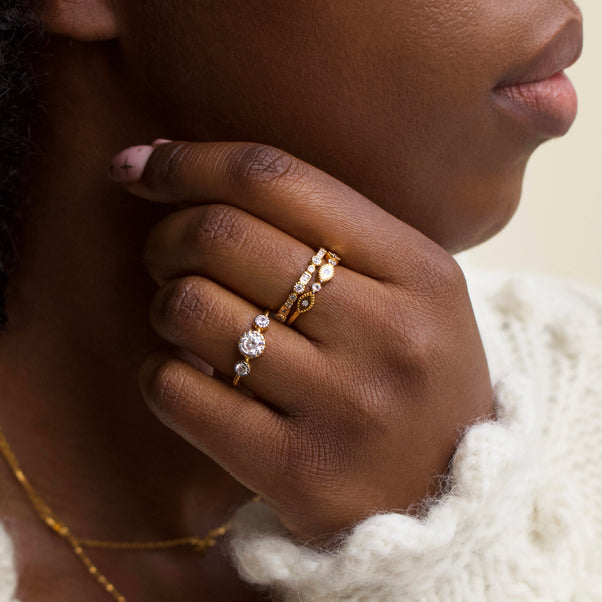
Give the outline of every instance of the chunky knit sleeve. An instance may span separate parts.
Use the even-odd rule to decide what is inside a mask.
[[[500,277],[477,286],[474,301],[494,377],[497,419],[468,427],[458,444],[450,469],[450,486],[442,497],[428,501],[421,518],[393,512],[374,515],[354,526],[335,551],[318,550],[291,540],[266,504],[250,504],[240,509],[233,519],[232,555],[242,578],[288,601],[505,601],[511,600],[586,601],[602,600],[602,405],[602,302],[599,297],[574,291],[562,292],[551,284],[538,288],[521,278]],[[550,311],[541,311],[546,302]]]
[[[0,602],[18,602],[14,596],[17,588],[17,574],[15,569],[14,552],[14,548],[13,543],[3,524],[0,523]]]

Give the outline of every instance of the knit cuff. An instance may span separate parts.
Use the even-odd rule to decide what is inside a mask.
[[[518,538],[527,545],[537,486],[534,479],[536,454],[531,450],[535,408],[528,384],[522,377],[507,377],[494,387],[497,416],[495,420],[475,424],[467,429],[455,452],[450,469],[451,488],[442,497],[429,501],[426,513],[420,518],[397,513],[386,513],[374,515],[357,524],[335,552],[319,551],[295,542],[280,525],[275,515],[265,503],[253,503],[242,507],[233,518],[232,556],[242,578],[252,583],[280,592],[286,600],[398,600],[441,599],[431,594],[442,589],[449,594],[442,599],[460,599],[470,584],[471,599],[490,599],[485,589],[496,581],[482,578],[484,572],[504,571],[509,548],[517,552]],[[562,529],[562,519],[555,521],[558,529]],[[478,597],[478,589],[483,589],[483,597]],[[503,544],[513,539],[513,546]]]
[[[14,546],[11,538],[5,528],[4,524],[0,523],[0,601],[5,602],[18,602],[14,596],[17,588],[17,576]]]

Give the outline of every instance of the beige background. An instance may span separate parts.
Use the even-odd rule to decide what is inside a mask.
[[[582,0],[578,3],[584,14],[585,43],[583,55],[579,62],[567,71],[577,90],[579,97],[579,114],[570,132],[563,138],[548,142],[536,151],[528,167],[521,204],[512,221],[502,232],[489,241],[463,255],[470,264],[558,275],[602,285],[602,0]]]

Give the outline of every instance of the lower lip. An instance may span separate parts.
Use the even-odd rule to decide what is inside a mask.
[[[494,92],[499,105],[513,114],[518,120],[544,138],[558,137],[566,134],[576,118],[578,101],[576,92],[571,82],[564,72],[560,72],[549,78],[536,82],[497,87]]]

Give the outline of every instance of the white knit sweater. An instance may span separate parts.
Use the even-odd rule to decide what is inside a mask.
[[[471,426],[464,435],[455,454],[451,470],[452,488],[443,498],[431,501],[426,516],[420,519],[396,513],[377,514],[357,524],[336,552],[319,551],[298,544],[286,535],[265,503],[249,503],[234,516],[231,552],[243,578],[289,601],[419,602],[436,601],[547,601],[585,602],[602,601],[602,294],[577,284],[536,277],[468,270],[466,275],[495,385],[498,420]],[[0,602],[15,602],[16,578],[11,540],[0,524]]]

